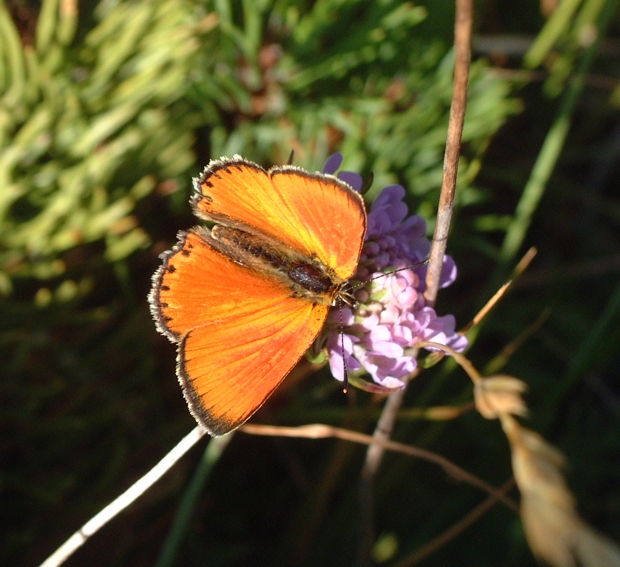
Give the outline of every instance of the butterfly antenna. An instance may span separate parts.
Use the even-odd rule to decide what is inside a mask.
[[[383,272],[371,278],[367,279],[352,286],[353,291],[354,290],[365,285],[369,282],[403,271],[412,270],[422,267],[428,264],[430,259],[425,259],[424,261],[408,266],[403,267]]]
[[[294,156],[294,150],[292,149],[289,156],[287,163],[287,165],[292,165]]]
[[[343,392],[347,394],[348,388],[348,373],[346,365],[345,349],[344,340],[344,324],[342,312],[342,306],[343,302],[341,298],[338,298],[339,323],[340,329],[340,335],[342,352],[343,372]]]

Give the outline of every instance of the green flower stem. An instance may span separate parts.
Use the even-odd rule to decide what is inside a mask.
[[[196,502],[200,495],[213,469],[223,454],[228,444],[234,436],[234,432],[224,436],[211,439],[188,487],[183,497],[176,517],[157,561],[154,567],[170,567],[176,564],[176,555],[188,528]]]

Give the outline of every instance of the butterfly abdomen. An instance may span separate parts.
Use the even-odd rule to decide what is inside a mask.
[[[296,251],[263,235],[259,235],[244,229],[220,225],[216,225],[209,233],[203,235],[214,248],[235,262],[259,273],[275,277],[290,289],[294,297],[304,297],[317,304],[331,305],[336,291],[342,282],[336,281],[334,272],[315,258],[308,258]]]

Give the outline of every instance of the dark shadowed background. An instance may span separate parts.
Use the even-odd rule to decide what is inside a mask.
[[[453,4],[446,0],[418,4],[388,0],[127,1],[0,1],[0,455],[1,565],[36,566],[76,529],[158,461],[194,425],[175,377],[175,347],[157,333],[145,301],[160,254],[174,244],[176,232],[196,224],[188,203],[192,180],[210,159],[238,153],[265,166],[284,163],[293,149],[296,164],[316,171],[334,150],[345,154],[344,169],[375,174],[369,202],[383,185],[398,182],[407,188],[410,210],[427,218],[431,236],[439,191],[451,93]],[[472,336],[469,357],[482,372],[492,364],[528,383],[529,426],[567,453],[568,478],[584,518],[610,537],[620,540],[620,190],[620,46],[616,2],[584,0],[578,12],[564,21],[550,18],[555,2],[486,0],[476,4],[474,58],[453,229],[448,247],[460,270],[456,284],[440,293],[437,310],[467,324],[530,245],[540,252],[528,271]],[[237,433],[204,483],[173,566],[355,565],[360,541],[359,479],[366,448],[334,440],[262,438]],[[485,497],[479,490],[450,478],[433,464],[387,453],[377,480],[374,563],[392,566],[459,520]],[[154,566],[207,442],[203,440],[155,487],[78,551],[66,565]],[[402,416],[393,439],[435,451],[497,487],[511,476],[509,447],[499,425],[470,410],[456,420],[442,421]],[[372,433],[382,402],[361,390],[344,395],[325,369],[309,378],[283,386],[252,422],[291,425],[322,422]],[[535,566],[517,514],[498,504],[421,565]],[[546,138],[554,134],[575,74],[588,56],[594,55],[575,103],[563,149],[530,218],[513,216]],[[405,409],[468,404],[473,396],[465,372],[446,361],[417,377],[407,393]],[[527,230],[519,250],[501,252],[506,231]],[[602,42],[593,44],[604,11],[612,14]],[[521,336],[525,339],[513,350],[504,350]]]

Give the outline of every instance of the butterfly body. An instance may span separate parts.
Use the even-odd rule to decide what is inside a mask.
[[[180,233],[175,247],[162,255],[163,264],[154,276],[149,302],[159,330],[178,345],[177,374],[192,413],[199,423],[213,435],[221,435],[239,426],[257,410],[295,365],[317,336],[326,320],[328,311],[346,281],[356,272],[366,227],[366,214],[361,196],[336,178],[288,166],[266,170],[251,162],[237,157],[212,161],[195,183],[196,192],[191,201],[197,216],[215,224],[211,229],[199,227]]]
[[[292,294],[296,297],[305,297],[317,303],[331,305],[331,299],[339,286],[343,283],[333,271],[315,258],[307,258],[298,252],[272,239],[266,235],[258,235],[245,229],[217,225],[212,229],[210,242],[213,247],[239,264],[260,273],[269,274],[274,278],[290,286]]]

